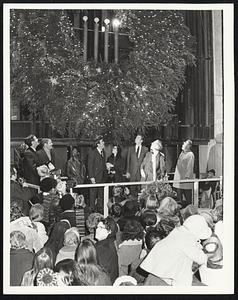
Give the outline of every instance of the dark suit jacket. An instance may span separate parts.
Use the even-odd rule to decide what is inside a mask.
[[[130,181],[139,181],[141,180],[141,176],[140,171],[141,164],[148,150],[146,147],[142,146],[139,158],[137,156],[136,152],[135,148],[136,149],[135,145],[130,147],[129,146],[127,157],[127,172],[131,173],[130,174]]]
[[[24,152],[23,166],[24,170],[24,177],[28,183],[39,185],[40,182],[38,173],[37,173],[38,159],[36,152],[30,147]]]
[[[148,152],[145,157],[141,165],[141,169],[143,169],[146,175],[146,177],[141,180],[143,181],[152,181],[153,179],[153,172],[152,157],[152,153],[150,152]],[[161,178],[165,173],[165,157],[163,153],[159,152],[156,157],[156,171],[157,179],[161,179]]]
[[[95,244],[97,255],[98,264],[102,266],[108,273],[113,284],[114,280],[115,281],[119,274],[118,265],[118,257],[115,245],[113,239],[109,238],[99,241]]]
[[[108,162],[114,165],[114,168],[110,169],[116,172],[114,176],[113,177],[113,181],[116,182],[121,182],[125,181],[125,177],[124,179],[123,175],[125,172],[125,160],[121,157],[114,157],[113,153],[109,158],[108,156],[107,162]],[[110,179],[109,180],[110,182]]]
[[[97,149],[94,149],[89,152],[88,161],[88,172],[89,178],[95,178],[96,182],[97,183],[101,183],[105,181],[106,181],[106,175],[107,173],[105,156],[105,152],[103,150],[103,158],[100,154]]]
[[[49,158],[44,150],[45,149],[41,149],[36,152],[38,159],[38,166],[40,166],[45,164],[47,165],[50,161],[55,167],[55,158],[54,151],[51,151],[51,160],[49,160]]]

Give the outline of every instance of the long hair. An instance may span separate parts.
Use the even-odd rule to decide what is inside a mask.
[[[95,246],[93,242],[89,239],[85,239],[79,244],[76,250],[76,261],[77,261],[79,265],[93,264],[97,264],[97,255]]]
[[[116,159],[121,158],[121,150],[122,152],[120,145],[116,144],[113,144],[112,146],[112,150],[114,147],[117,147],[117,152]],[[110,154],[113,155],[113,154],[114,153]]]
[[[112,284],[109,276],[106,270],[101,267],[100,265],[94,264],[85,264],[87,265],[83,265],[79,266],[79,277],[83,285],[94,286],[111,286]]]
[[[48,268],[53,269],[53,255],[51,249],[47,247],[44,247],[38,251],[35,255],[33,263],[33,269],[36,274],[41,270],[45,268]]]
[[[165,197],[161,202],[159,208],[158,207],[157,211],[159,215],[168,216],[174,216],[178,214],[179,208],[179,207],[177,203],[173,198],[169,197]]]
[[[76,261],[75,261],[71,259],[65,259],[59,262],[58,262],[54,268],[54,272],[60,272],[62,275],[63,282],[67,285],[73,285],[71,286],[78,285],[84,285],[81,281],[79,275],[78,265],[77,265]]]

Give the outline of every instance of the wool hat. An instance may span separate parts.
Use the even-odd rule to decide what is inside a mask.
[[[198,239],[206,239],[210,237],[212,233],[212,232],[207,223],[204,217],[200,215],[193,215],[189,217],[184,221],[183,226],[190,232]]]

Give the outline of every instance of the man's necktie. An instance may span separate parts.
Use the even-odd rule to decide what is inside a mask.
[[[139,146],[138,146],[136,151],[137,157],[138,159],[139,157]]]

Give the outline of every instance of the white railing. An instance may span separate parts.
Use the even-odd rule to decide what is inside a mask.
[[[122,186],[143,185],[147,185],[153,183],[153,181],[147,182],[149,181],[145,182],[131,182],[109,183],[89,184],[83,184],[77,185],[72,189],[85,188],[95,188],[100,187],[104,188],[104,217],[108,216],[108,208],[107,204],[109,200],[109,187],[116,186]],[[217,181],[220,182],[220,188],[222,188],[222,177],[218,178],[195,179],[189,179],[176,181],[174,180],[163,180],[163,183],[193,183],[193,196],[192,203],[197,206],[198,206],[199,202],[199,182]]]
[[[83,184],[77,185],[72,189],[71,190],[71,194],[73,189],[86,188],[95,188],[100,187],[104,188],[104,217],[108,216],[108,206],[107,206],[109,199],[109,187],[118,186],[124,186],[143,185],[147,185],[153,183],[153,181],[145,182],[130,182],[110,183],[88,184]],[[170,180],[164,180],[161,182],[170,184],[173,183],[193,183],[193,193],[192,204],[198,206],[199,202],[199,182],[203,182],[214,181],[220,182],[220,188],[222,188],[222,176],[218,177],[220,178],[214,178],[196,179],[178,180],[180,181]],[[33,188],[37,189],[38,193],[40,192],[40,187],[37,185],[32,184],[28,183],[24,183],[26,187]]]

